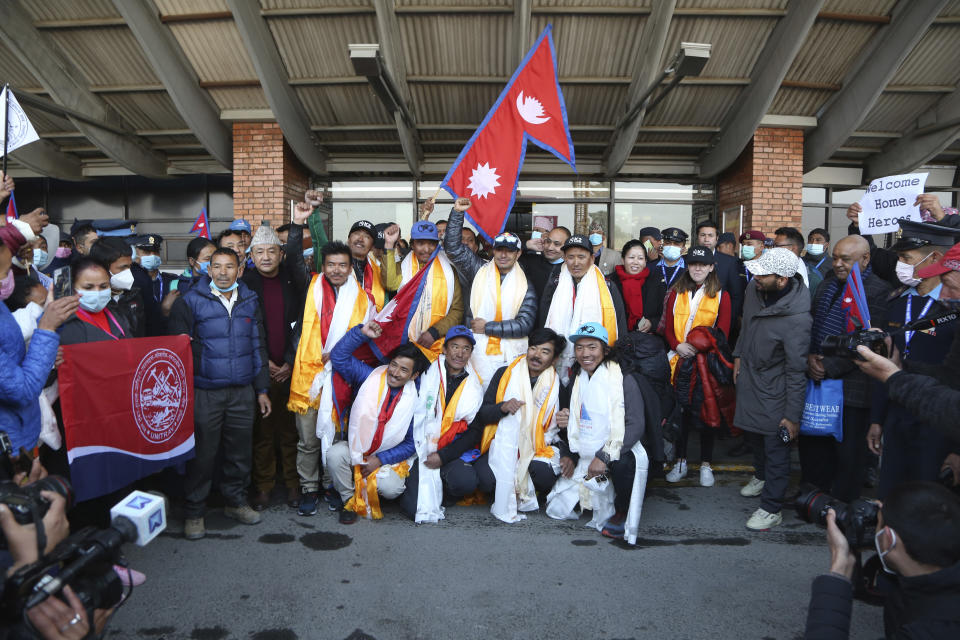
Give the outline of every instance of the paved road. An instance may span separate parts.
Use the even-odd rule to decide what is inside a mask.
[[[130,548],[129,559],[149,577],[114,618],[107,637],[218,640],[229,638],[262,640],[396,638],[616,638],[765,638],[790,639],[802,637],[811,579],[829,566],[822,530],[797,520],[791,511],[777,531],[752,533],[742,525],[758,503],[737,493],[747,474],[719,474],[716,487],[656,485],[645,504],[638,546],[630,549],[583,527],[586,520],[557,522],[538,512],[515,526],[499,523],[481,506],[449,508],[445,522],[417,527],[391,509],[382,521],[342,526],[329,511],[304,519],[280,504],[264,512],[264,522],[253,527],[234,524],[215,510],[208,516],[209,538],[190,543],[169,532],[144,549]],[[856,603],[853,638],[876,638],[882,635],[881,610]]]

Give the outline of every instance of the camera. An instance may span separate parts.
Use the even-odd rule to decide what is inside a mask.
[[[842,335],[826,336],[822,344],[822,352],[824,356],[860,360],[864,360],[857,351],[857,347],[862,345],[885,358],[888,354],[885,339],[890,335],[886,332],[861,329],[849,334]]]
[[[848,504],[818,490],[814,489],[807,492],[801,492],[794,504],[798,517],[806,521],[826,527],[827,510],[832,508],[835,512],[836,524],[845,535],[852,549],[869,546],[878,520],[879,508],[876,503],[862,499],[853,500]]]

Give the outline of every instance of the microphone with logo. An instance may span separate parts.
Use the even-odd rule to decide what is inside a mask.
[[[0,610],[0,625],[5,621],[11,622],[22,616],[25,625],[32,631],[25,612],[52,596],[62,598],[61,590],[69,584],[92,618],[94,609],[109,609],[117,606],[127,599],[132,591],[124,592],[123,585],[113,566],[127,564],[121,553],[121,546],[127,542],[145,546],[165,529],[167,524],[164,497],[135,490],[111,508],[111,525],[105,529],[85,528],[70,536],[35,563],[21,568],[6,580]]]

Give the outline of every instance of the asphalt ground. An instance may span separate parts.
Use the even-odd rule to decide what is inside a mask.
[[[384,520],[341,525],[323,502],[317,516],[302,517],[282,503],[280,491],[259,525],[245,526],[226,519],[216,507],[207,515],[207,538],[186,542],[179,534],[182,523],[172,519],[171,528],[146,548],[128,548],[130,563],[149,577],[114,617],[106,633],[109,638],[220,640],[229,638],[261,640],[399,638],[672,638],[722,638],[793,639],[802,637],[812,578],[828,569],[829,557],[822,528],[800,521],[791,510],[784,510],[784,523],[769,532],[751,532],[743,525],[760,500],[738,495],[750,473],[718,470],[715,487],[701,488],[692,478],[675,485],[654,481],[645,503],[636,547],[607,539],[580,521],[554,521],[539,512],[512,526],[493,519],[486,506],[448,507],[446,520],[436,525],[414,525],[386,502]],[[851,638],[882,637],[881,609],[855,602]]]

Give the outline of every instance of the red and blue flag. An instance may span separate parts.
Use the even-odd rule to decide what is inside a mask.
[[[408,342],[409,325],[419,305],[426,284],[434,268],[440,268],[434,260],[439,253],[439,245],[432,255],[427,265],[421,269],[406,283],[399,289],[397,293],[374,318],[381,327],[381,335],[369,343],[372,351],[376,358],[382,362],[386,362],[388,356],[393,349],[402,344]]]
[[[871,327],[870,315],[861,274],[859,263],[855,262],[851,271],[846,280],[841,302],[841,307],[844,311],[846,323],[846,331],[849,333],[859,329]]]
[[[189,233],[193,233],[197,232],[199,236],[211,240],[211,235],[209,227],[209,221],[205,207],[204,206],[196,219]]]
[[[18,214],[15,202],[15,197],[13,192],[11,190],[9,197],[6,213],[6,221],[8,225],[10,223],[14,220],[18,219]]]
[[[473,203],[465,215],[475,228],[489,241],[502,232],[515,200],[519,172],[523,164],[528,140],[567,163],[576,171],[574,150],[568,124],[566,108],[558,80],[555,51],[552,36],[552,25],[548,25],[521,63],[482,122],[458,157],[440,185],[455,198],[466,197]]]

